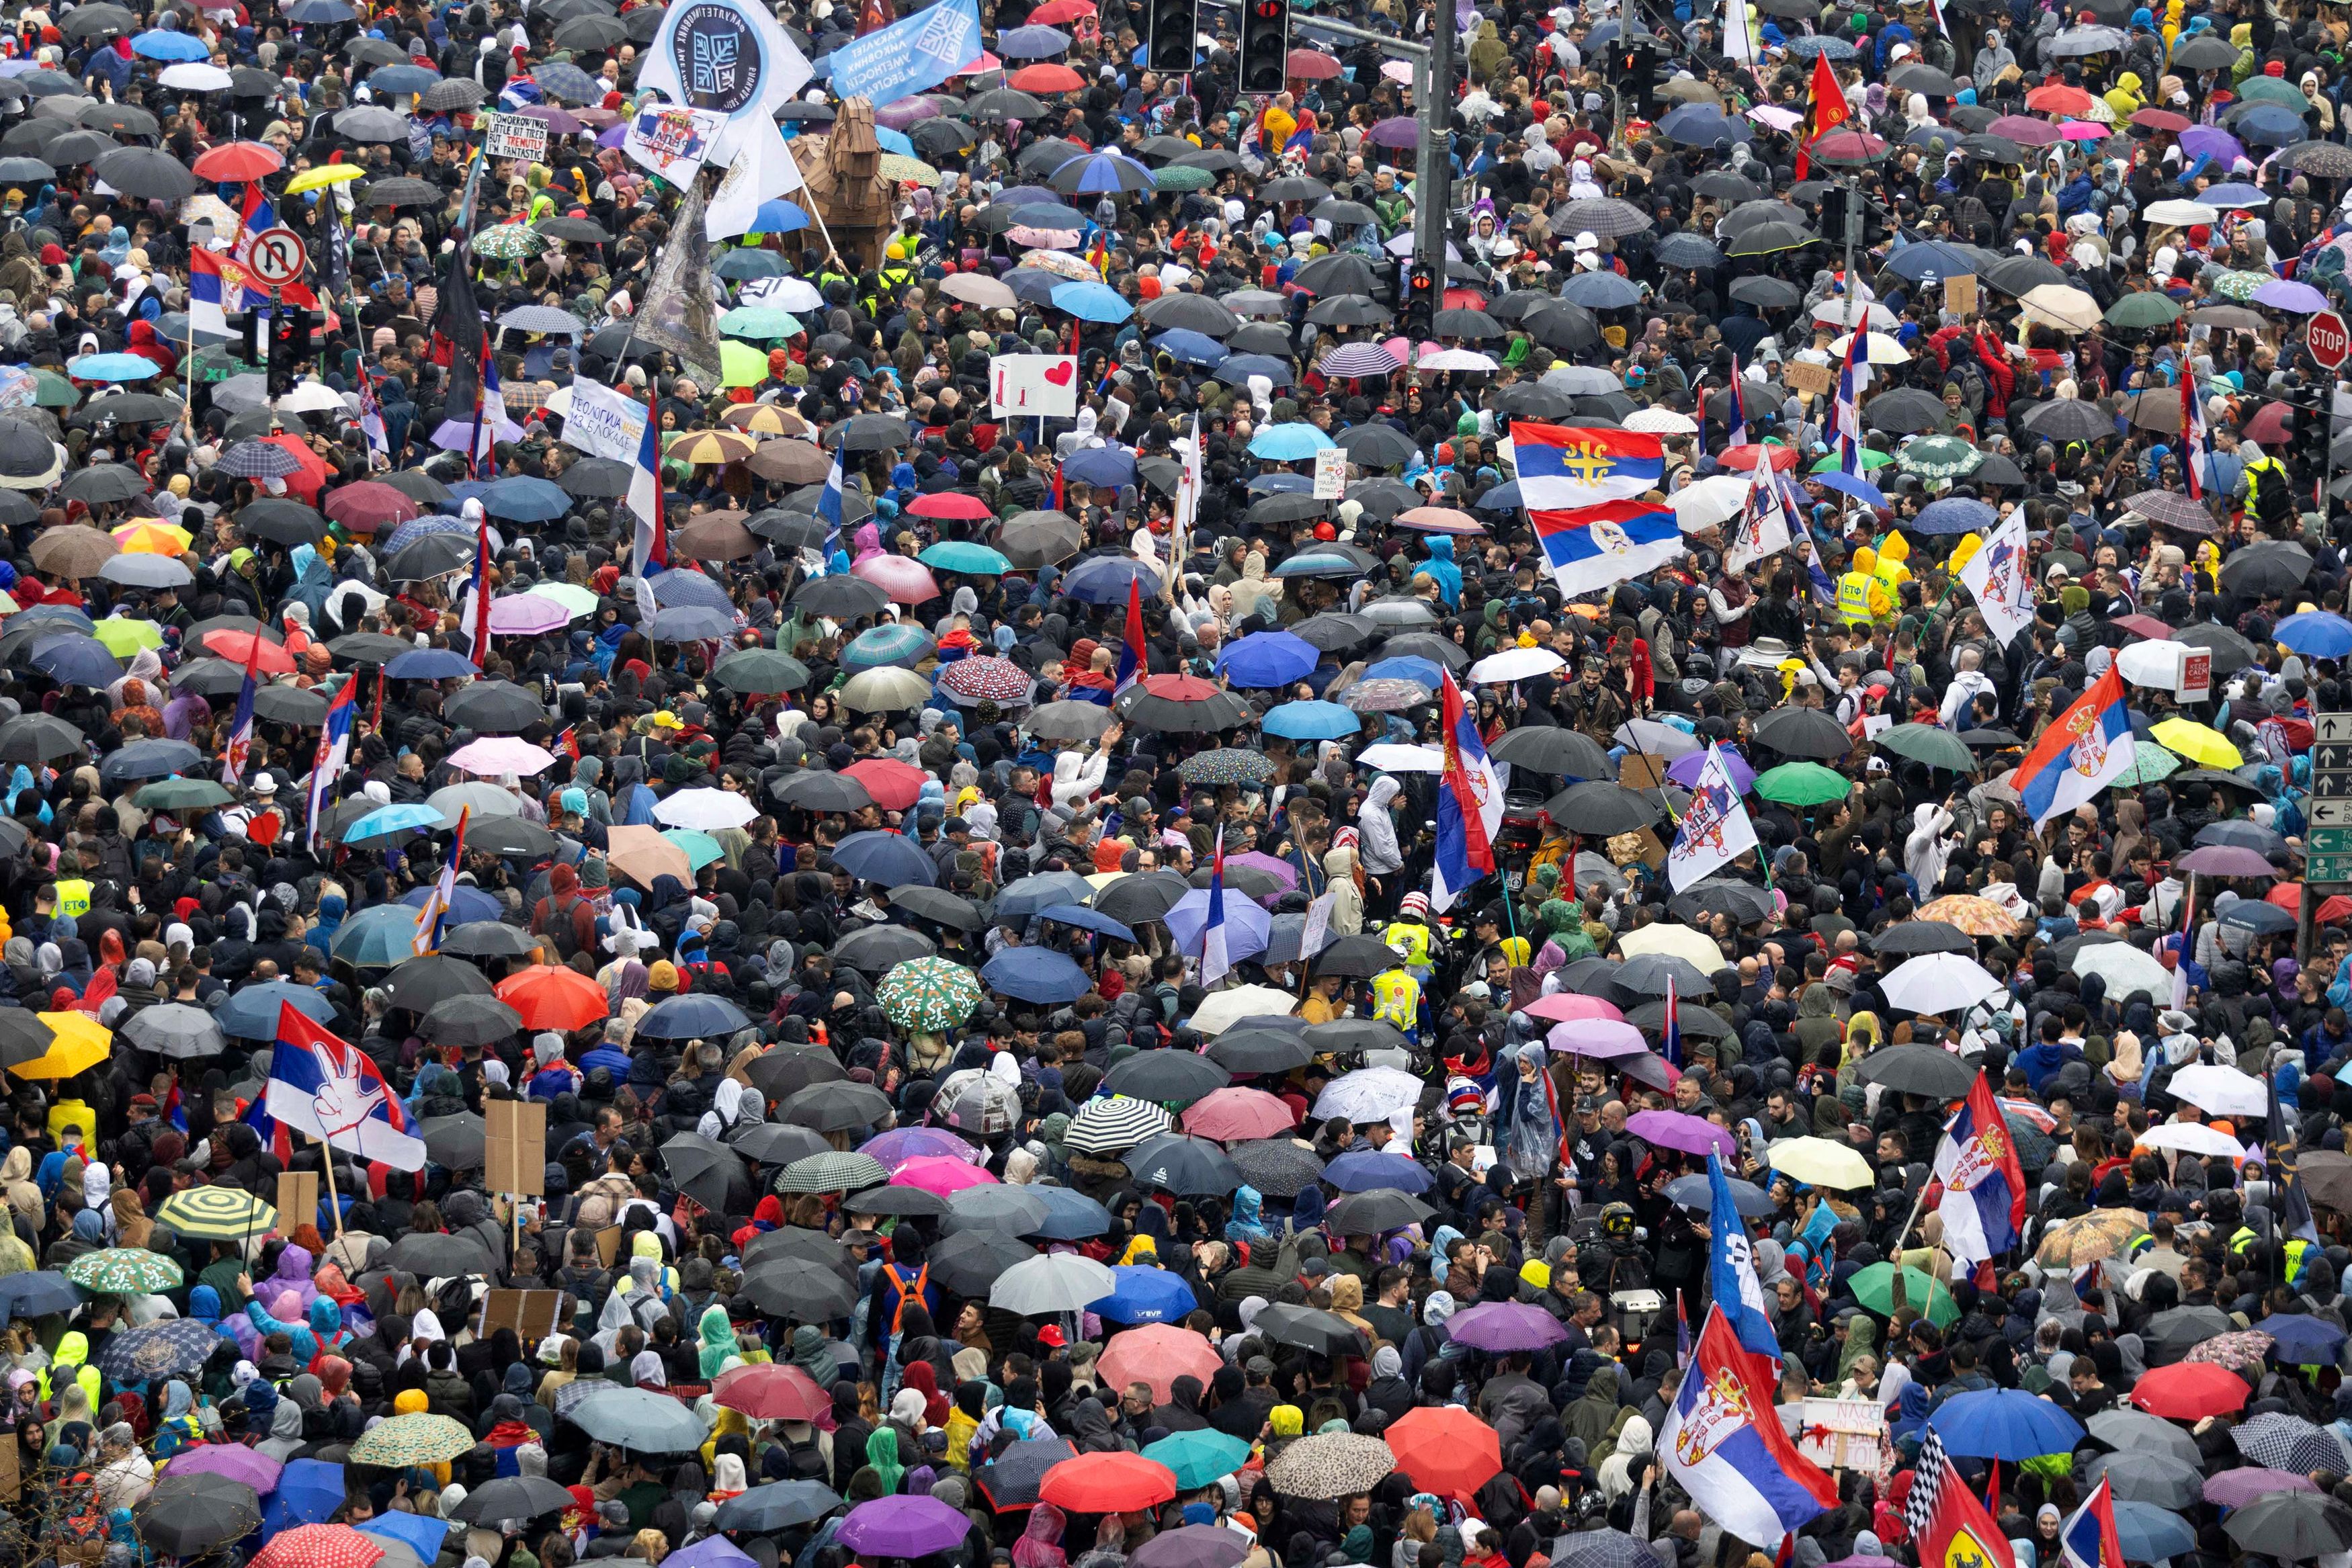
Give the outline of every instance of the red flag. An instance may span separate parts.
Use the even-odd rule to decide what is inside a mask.
[[[1800,181],[1807,177],[1809,169],[1807,149],[1812,141],[1850,118],[1850,110],[1843,89],[1824,54],[1817,56],[1810,90],[1811,98],[1797,153],[1795,175]]]
[[[2013,1558],[2005,1538],[1980,1501],[1952,1468],[1937,1444],[1935,1458],[1939,1473],[1934,1478],[1926,1527],[1917,1542],[1919,1558],[1923,1563],[1945,1564],[2000,1563]],[[1915,1485],[1927,1483],[1925,1475]]]
[[[860,37],[888,26],[897,20],[897,15],[891,0],[865,0],[860,9],[855,36]]]

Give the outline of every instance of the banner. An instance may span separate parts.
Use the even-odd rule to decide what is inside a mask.
[[[586,378],[574,378],[569,413],[564,415],[562,438],[565,444],[599,457],[630,464],[636,458],[648,413],[646,405],[611,387]]]
[[[1075,417],[1076,406],[1076,360],[1073,355],[1014,354],[992,357],[990,380],[992,413],[1001,417]]]
[[[1759,848],[1758,839],[1718,745],[1710,746],[1666,862],[1670,884],[1677,894],[1714,872],[1732,863],[1738,854]]]
[[[727,122],[724,114],[656,102],[645,105],[629,121],[621,148],[635,162],[673,185],[683,186],[702,166],[710,154],[714,141]]]
[[[814,68],[788,38],[768,7],[752,0],[690,0],[670,7],[640,64],[637,85],[676,103],[719,113],[727,121],[716,137],[711,158],[731,162],[744,133],[766,122],[814,77]]]
[[[803,188],[803,174],[777,124],[772,122],[750,128],[739,139],[739,150],[710,198],[706,225],[706,236],[714,241],[746,234],[753,228],[761,204]]]
[[[865,97],[877,105],[887,104],[934,87],[983,55],[976,0],[941,0],[941,3],[859,37],[831,53],[829,84],[836,98]]]
[[[680,357],[697,382],[713,389],[720,384],[721,361],[709,246],[705,232],[705,200],[698,183],[689,183],[668,243],[662,248],[635,320],[637,337]],[[712,0],[697,0],[698,5],[709,5]]]

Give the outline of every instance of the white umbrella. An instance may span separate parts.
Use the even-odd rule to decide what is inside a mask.
[[[2165,640],[2130,643],[2116,652],[2116,663],[2124,679],[2130,684],[2172,689],[2178,685],[2179,657],[2189,651],[2189,644]]]
[[[1619,726],[1612,737],[1617,744],[1656,756],[1670,761],[1705,749],[1704,746],[1690,733],[1662,722],[1643,719],[1634,719]]]
[[[2096,329],[2103,320],[2103,312],[2093,296],[2082,289],[2061,284],[2042,284],[2029,290],[2020,300],[2029,316],[2068,331],[2085,331]]]
[[[1696,434],[1697,424],[1687,416],[1670,409],[1653,407],[1637,411],[1625,421],[1622,427],[1628,430],[1667,436],[1684,436]]]
[[[274,406],[280,412],[302,413],[315,412],[345,413],[349,410],[341,394],[314,379],[304,381],[287,394],[278,399]]]
[[[2154,1001],[2167,1005],[2172,994],[2172,974],[2151,954],[2124,942],[2085,946],[2077,951],[2071,967],[2077,976],[2097,974],[2106,980],[2109,999],[2119,1003],[2127,1000],[2133,992],[2143,992]]]
[[[657,820],[669,826],[709,831],[745,827],[759,815],[756,808],[746,797],[712,787],[684,789],[656,803],[653,813]]]
[[[1844,299],[1827,299],[1815,308],[1811,318],[1815,324],[1833,328],[1847,328],[1853,324],[1848,318],[1852,307]],[[1883,304],[1873,301],[1864,304],[1864,326],[1874,332],[1893,332],[1900,327],[1899,319]]]
[[[2219,219],[2220,211],[2216,206],[2198,202],[2177,199],[2155,203],[2142,213],[2143,221],[2154,225],[2179,227],[2214,224]]]
[[[1467,673],[1471,684],[1500,684],[1539,676],[1565,667],[1566,660],[1548,648],[1510,648],[1488,656],[1473,664]]]
[[[1078,1253],[1043,1253],[1014,1264],[997,1278],[990,1289],[989,1304],[1024,1317],[1078,1312],[1117,1291],[1118,1281],[1108,1267]]]
[[[1208,995],[1192,1019],[1192,1027],[1203,1037],[1213,1037],[1244,1019],[1255,1017],[1286,1017],[1295,1010],[1298,999],[1287,992],[1272,988],[1256,986],[1244,986]]]
[[[1937,953],[1913,957],[1887,975],[1881,987],[1890,1003],[1916,1013],[1933,1015],[1965,1009],[2002,989],[2000,982],[1971,957],[1953,953]]]
[[[1414,369],[1423,372],[1492,372],[1499,369],[1497,362],[1487,355],[1472,350],[1455,348],[1426,353],[1415,362]]]
[[[2228,1066],[2196,1062],[2176,1071],[2168,1086],[2174,1096],[2195,1105],[2210,1115],[2263,1117],[2267,1113],[2267,1096],[2262,1081]]]
[[[1704,973],[1710,974],[1724,967],[1725,959],[1717,940],[1686,925],[1658,923],[1622,935],[1619,945],[1624,957],[1631,958],[1655,953],[1684,958]]]
[[[1716,475],[1695,482],[1675,492],[1671,500],[1681,532],[1690,532],[1718,525],[1741,513],[1751,484],[1747,476]]]
[[[793,312],[820,309],[824,305],[824,299],[814,286],[797,277],[783,277],[759,280],[747,285],[740,292],[739,302],[763,306]]]
[[[2168,1123],[2150,1129],[2137,1141],[2141,1148],[2174,1150],[2203,1156],[2240,1157],[2246,1152],[2234,1138],[2205,1124]]]
[[[1443,773],[1444,754],[1436,747],[1394,743],[1381,743],[1364,748],[1356,758],[1358,764],[1392,773]]]
[[[226,91],[233,85],[229,72],[205,62],[179,62],[166,67],[158,77],[161,85],[177,90],[205,92]]]
[[[1909,362],[1912,356],[1898,341],[1884,333],[1873,331],[1866,334],[1865,353],[1869,363],[1892,365]],[[1833,362],[1843,362],[1852,335],[1848,334],[1834,340],[1829,348]]]
[[[1343,1116],[1355,1124],[1391,1118],[1401,1113],[1408,1115],[1418,1104],[1423,1087],[1422,1079],[1412,1073],[1391,1068],[1366,1068],[1348,1073],[1329,1082],[1316,1102],[1312,1113],[1316,1117]]]

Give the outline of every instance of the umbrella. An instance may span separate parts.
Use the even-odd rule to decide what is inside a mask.
[[[1482,1301],[1455,1314],[1460,1321],[1448,1320],[1449,1339],[1466,1347],[1496,1355],[1538,1351],[1567,1341],[1566,1328],[1546,1310],[1526,1303],[1508,1301]]]
[[[1943,1327],[1958,1320],[1958,1311],[1948,1286],[1915,1268],[1905,1267],[1902,1273],[1906,1301],[1916,1309],[1924,1301],[1928,1320]],[[1895,1311],[1893,1265],[1879,1261],[1858,1270],[1848,1284],[1857,1302],[1875,1312],[1890,1317]]]
[[[1976,1079],[1976,1072],[1948,1052],[1935,1047],[1903,1045],[1874,1051],[1863,1060],[1861,1073],[1865,1080],[1903,1092],[1920,1094],[1935,1099],[1950,1100],[1966,1096]]]
[[[175,1463],[170,1473],[158,1479],[152,1491],[133,1510],[133,1524],[142,1541],[160,1553],[193,1559],[236,1541],[259,1528],[263,1515],[253,1482],[200,1466]],[[264,1459],[269,1469],[268,1481],[275,1483],[277,1466]],[[192,1450],[186,1458],[215,1451],[207,1447]],[[225,1452],[247,1454],[253,1451],[231,1448]]]
[[[349,1462],[395,1468],[448,1462],[469,1451],[475,1442],[469,1431],[453,1417],[420,1411],[393,1416],[371,1427],[349,1448]]]
[[[1396,1469],[1411,1478],[1417,1488],[1444,1497],[1469,1497],[1501,1472],[1500,1441],[1493,1427],[1459,1406],[1415,1407],[1384,1431],[1382,1438],[1393,1455]]]
[[[2344,1551],[2352,1544],[2352,1509],[2331,1497],[2290,1490],[2278,1495],[2262,1497],[2236,1511],[2224,1522],[2225,1532],[2246,1552],[2262,1553],[2284,1561],[2306,1561]]]
[[[153,1294],[174,1289],[184,1281],[181,1266],[172,1259],[142,1249],[119,1247],[75,1258],[63,1272],[74,1283],[99,1294]]]
[[[1175,1498],[1177,1479],[1170,1467],[1139,1454],[1113,1451],[1085,1454],[1061,1461],[1045,1473],[1038,1493],[1040,1500],[1074,1512],[1096,1514],[1145,1511]]]
[[[843,1506],[843,1500],[827,1487],[811,1480],[784,1480],[754,1487],[721,1503],[713,1526],[722,1532],[760,1532],[782,1531],[814,1523]],[[745,1372],[765,1370],[759,1367],[747,1367],[721,1375],[720,1384]]]
[[[707,1435],[703,1421],[689,1407],[661,1394],[644,1389],[613,1387],[595,1390],[572,1409],[566,1417],[594,1439],[642,1453],[678,1453],[698,1448]]]
[[[191,1319],[173,1319],[119,1331],[109,1338],[93,1364],[119,1385],[128,1386],[166,1378],[201,1367],[219,1340],[206,1324]]]
[[[2242,1407],[2250,1392],[2243,1378],[2223,1367],[2205,1363],[2186,1362],[2152,1369],[2136,1382],[2129,1396],[2131,1403],[2144,1410],[2174,1420],[2198,1420],[2208,1416],[2232,1414]],[[2158,1553],[2140,1561],[2150,1561],[2171,1553]]]
[[[1388,1473],[1400,1467],[1398,1456],[1382,1439],[1353,1433],[1319,1433],[1295,1440],[1267,1466],[1266,1477],[1279,1495],[1328,1502],[1372,1490]],[[1261,1313],[1261,1328],[1265,1318],[1282,1309],[1275,1306]]]
[[[184,1189],[169,1196],[155,1212],[154,1219],[183,1239],[197,1240],[241,1240],[253,1235],[266,1235],[278,1224],[276,1208],[241,1189],[225,1186],[207,1186]]]
[[[2019,1389],[1991,1389],[1958,1394],[1937,1407],[1928,1424],[1942,1436],[1947,1451],[1958,1456],[2019,1462],[2045,1454],[2070,1454],[2084,1435],[2081,1423],[2052,1403]]]
[[[2230,1429],[2230,1437],[2241,1454],[2263,1466],[2306,1475],[2315,1470],[2326,1469],[2342,1473],[2347,1463],[2345,1447],[2330,1431],[2283,1412],[2262,1412]]]

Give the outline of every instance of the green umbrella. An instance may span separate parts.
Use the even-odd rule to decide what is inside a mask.
[[[79,402],[81,394],[66,377],[53,371],[37,368],[33,372],[36,383],[36,406],[54,408],[73,408]]]
[[[1782,764],[1757,777],[1754,789],[1759,796],[1783,804],[1801,806],[1826,804],[1845,799],[1851,789],[1850,781],[1835,770],[1814,762],[1799,761]]]
[[[448,1416],[419,1410],[391,1416],[370,1428],[350,1448],[347,1458],[351,1462],[395,1468],[446,1462],[467,1453],[476,1444],[466,1426]]]
[[[1883,750],[1933,767],[1961,772],[1973,771],[1978,765],[1972,751],[1950,731],[1938,727],[1912,722],[1895,726],[1874,737],[1874,743]]]
[[[2156,329],[2169,326],[2181,315],[2180,308],[2163,293],[2143,291],[2126,295],[2105,312],[2105,319],[2110,325],[2126,329]]]
[[[710,834],[697,830],[679,828],[663,829],[662,836],[679,848],[686,855],[691,869],[698,872],[704,867],[724,859],[726,852]]]
[[[902,1028],[923,1033],[944,1033],[967,1020],[983,998],[980,983],[971,970],[943,957],[924,956],[893,967],[877,991],[877,1001],[887,1018]]]
[[[2168,749],[2143,737],[2136,743],[2133,762],[2111,781],[2114,787],[2125,788],[2158,782],[2181,768],[2180,758]]]
[[[537,255],[550,244],[546,236],[520,222],[490,225],[478,235],[472,244],[472,252],[476,256],[501,260],[516,260]]]
[[[1859,456],[1860,466],[1865,471],[1875,469],[1895,461],[1892,455],[1870,447],[1862,447]],[[1833,454],[1817,461],[1808,472],[1814,473],[1832,472],[1839,468],[1840,459]]]
[[[261,375],[265,373],[264,367],[249,364],[238,359],[225,347],[210,347],[196,350],[193,361],[194,379],[201,383],[209,384],[226,381],[241,375]],[[45,391],[38,399],[45,405],[51,405]],[[34,373],[37,379],[53,373],[36,370]],[[70,406],[70,403],[58,403],[54,406]]]
[[[2289,108],[2300,114],[2307,111],[2310,106],[2298,88],[2286,82],[2283,78],[2273,78],[2257,74],[2238,84],[2236,90],[2239,101],[2242,103],[2268,102]]]
[[[200,809],[231,803],[236,797],[211,779],[175,777],[145,785],[134,795],[134,803],[148,811],[164,811]]]
[[[722,659],[713,671],[713,678],[730,689],[748,695],[773,695],[799,689],[809,682],[812,673],[797,660],[776,650],[757,648],[740,651]]]
[[[1983,461],[1984,452],[1958,437],[1937,435],[1920,438],[1905,445],[1895,461],[1901,470],[1930,478],[1959,477],[1974,471]]]
[[[778,308],[751,306],[731,309],[719,317],[719,327],[722,333],[740,338],[764,340],[789,338],[803,330],[801,322],[788,312]]]
[[[2271,274],[2252,270],[2236,270],[2224,273],[2211,287],[2214,296],[2240,303],[2249,302],[2257,289],[2273,279]]]
[[[74,1260],[64,1270],[68,1280],[94,1292],[105,1294],[138,1294],[155,1293],[177,1288],[185,1279],[179,1264],[169,1258],[142,1249],[116,1248],[86,1254]]]
[[[1941,1328],[1958,1320],[1960,1313],[1948,1286],[1934,1280],[1921,1270],[1907,1266],[1903,1270],[1906,1303],[1916,1311],[1925,1301],[1927,1318]],[[1881,1315],[1891,1315],[1895,1309],[1892,1298],[1893,1265],[1883,1261],[1864,1268],[1852,1277],[1849,1287],[1857,1302]]]
[[[1215,176],[1209,170],[1185,165],[1170,165],[1153,172],[1153,181],[1156,191],[1189,193],[1208,189],[1214,182]]]

